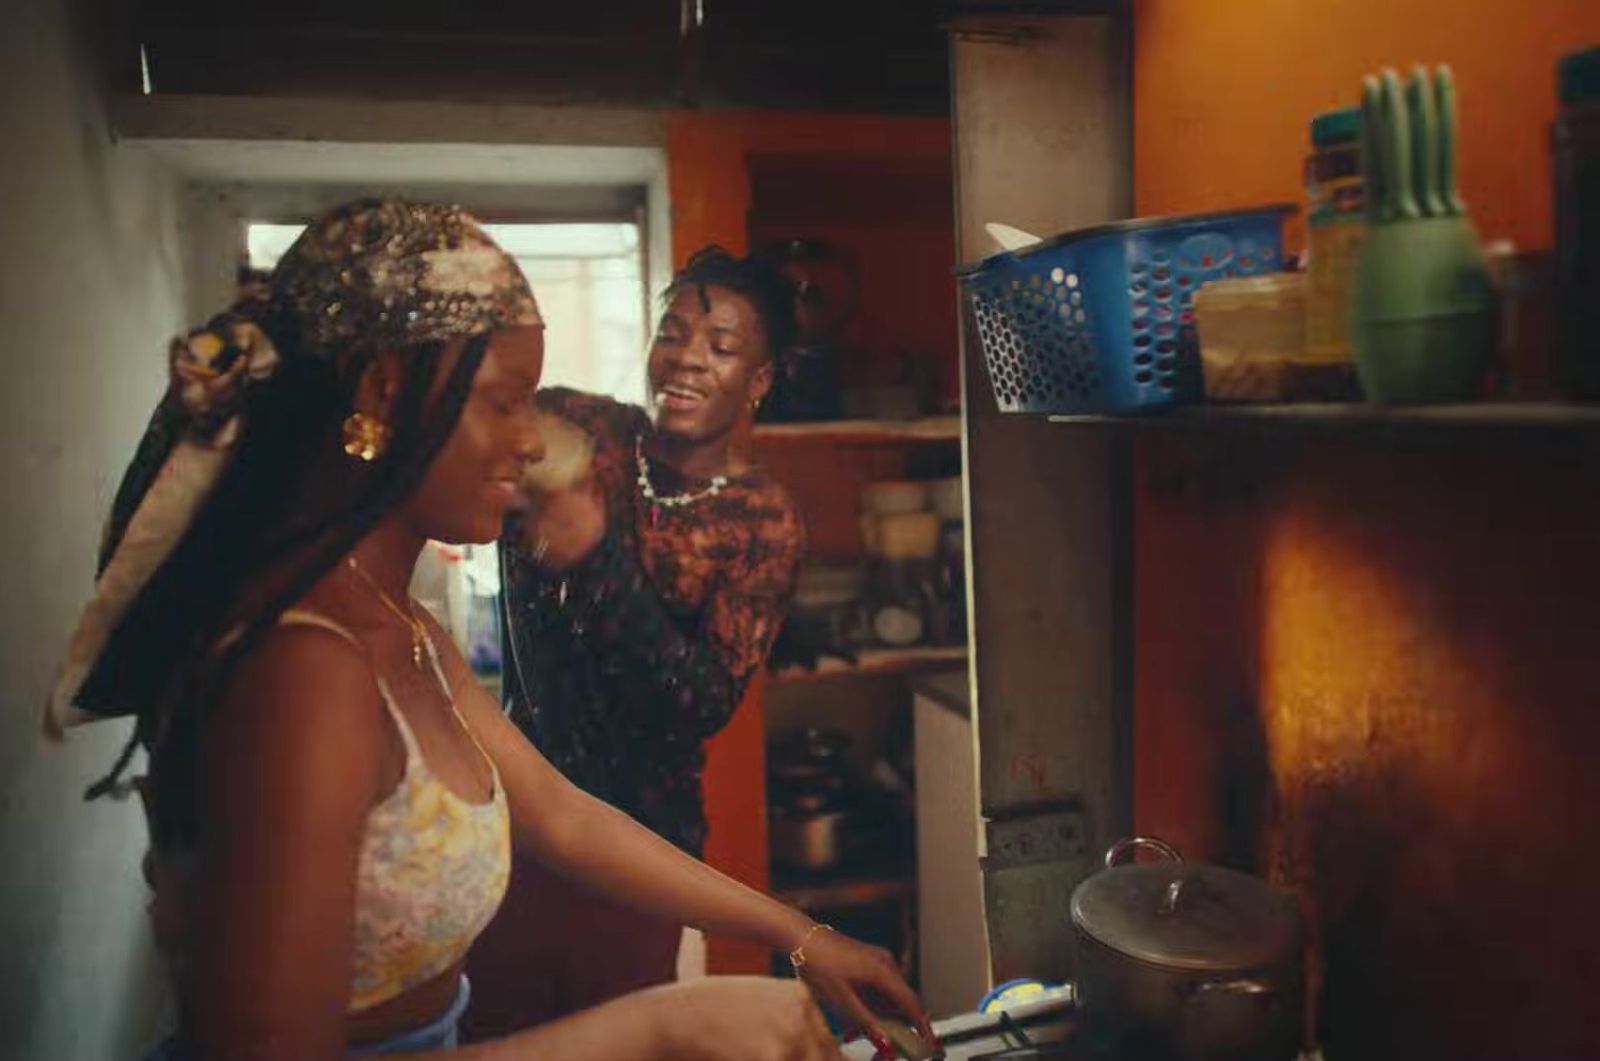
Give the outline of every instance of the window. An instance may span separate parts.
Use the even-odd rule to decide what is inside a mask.
[[[548,329],[543,385],[568,386],[642,405],[647,396],[645,361],[649,327],[639,225],[631,222],[488,223],[486,230],[519,264],[536,294]],[[304,225],[253,223],[246,228],[250,266],[270,270],[303,230]]]

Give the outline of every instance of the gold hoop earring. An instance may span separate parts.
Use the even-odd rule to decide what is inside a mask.
[[[374,462],[385,453],[389,444],[391,433],[388,427],[375,417],[356,410],[346,418],[342,426],[343,448],[348,455],[364,462]]]

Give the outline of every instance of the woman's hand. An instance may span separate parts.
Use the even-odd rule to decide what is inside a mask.
[[[822,926],[816,926],[799,946],[804,961],[799,963],[798,974],[816,996],[844,1019],[855,1024],[882,1049],[887,1037],[863,994],[883,1008],[898,1010],[933,1049],[937,1044],[932,1028],[916,995],[903,979],[893,957],[883,949],[869,946]]]
[[[705,977],[654,989],[636,997],[652,1006],[656,1039],[651,1055],[681,1061],[837,1061],[841,1056],[822,1015],[809,993],[798,983],[759,977]]]
[[[559,571],[567,570],[588,556],[599,543],[606,530],[607,516],[604,500],[592,478],[585,477],[566,489],[532,497],[523,517],[524,546],[536,563],[548,570]]]

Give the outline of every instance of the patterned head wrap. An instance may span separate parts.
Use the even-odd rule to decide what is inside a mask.
[[[477,221],[456,207],[387,200],[362,202],[337,210],[309,229],[292,246],[274,272],[271,287],[274,308],[300,349],[314,356],[345,356],[461,339],[501,328],[542,323],[534,297],[517,264],[487,236]]]
[[[248,428],[250,392],[298,359],[327,364],[341,379],[361,370],[373,355],[484,335],[499,329],[543,323],[532,291],[514,260],[495,244],[472,217],[457,207],[388,199],[359,201],[336,209],[306,229],[274,270],[265,301],[242,303],[170,345],[171,384],[124,479],[112,511],[95,592],[79,620],[46,707],[45,731],[57,737],[66,726],[103,717],[77,706],[79,692],[124,616],[179,543],[229,464],[239,436]]]

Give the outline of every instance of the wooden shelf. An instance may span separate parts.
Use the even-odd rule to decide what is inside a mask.
[[[912,893],[914,885],[910,875],[873,877],[785,887],[781,885],[774,887],[775,897],[804,911],[819,911],[871,905],[902,898]]]
[[[1313,403],[1242,405],[1193,405],[1129,414],[1050,415],[1052,423],[1182,427],[1315,428],[1350,430],[1518,430],[1600,433],[1600,404],[1544,402],[1486,402],[1440,405],[1387,406],[1361,403]]]
[[[773,673],[772,680],[783,683],[816,681],[842,677],[869,677],[949,667],[967,661],[967,648],[963,645],[953,646],[924,646],[901,649],[868,649],[861,652],[857,663],[851,664],[834,657],[822,658],[814,671],[798,667],[789,667]]]
[[[797,441],[801,440],[856,445],[876,445],[903,442],[932,442],[959,441],[961,434],[961,418],[958,414],[909,420],[845,420],[798,423],[759,423],[754,430],[754,440],[761,442]]]

